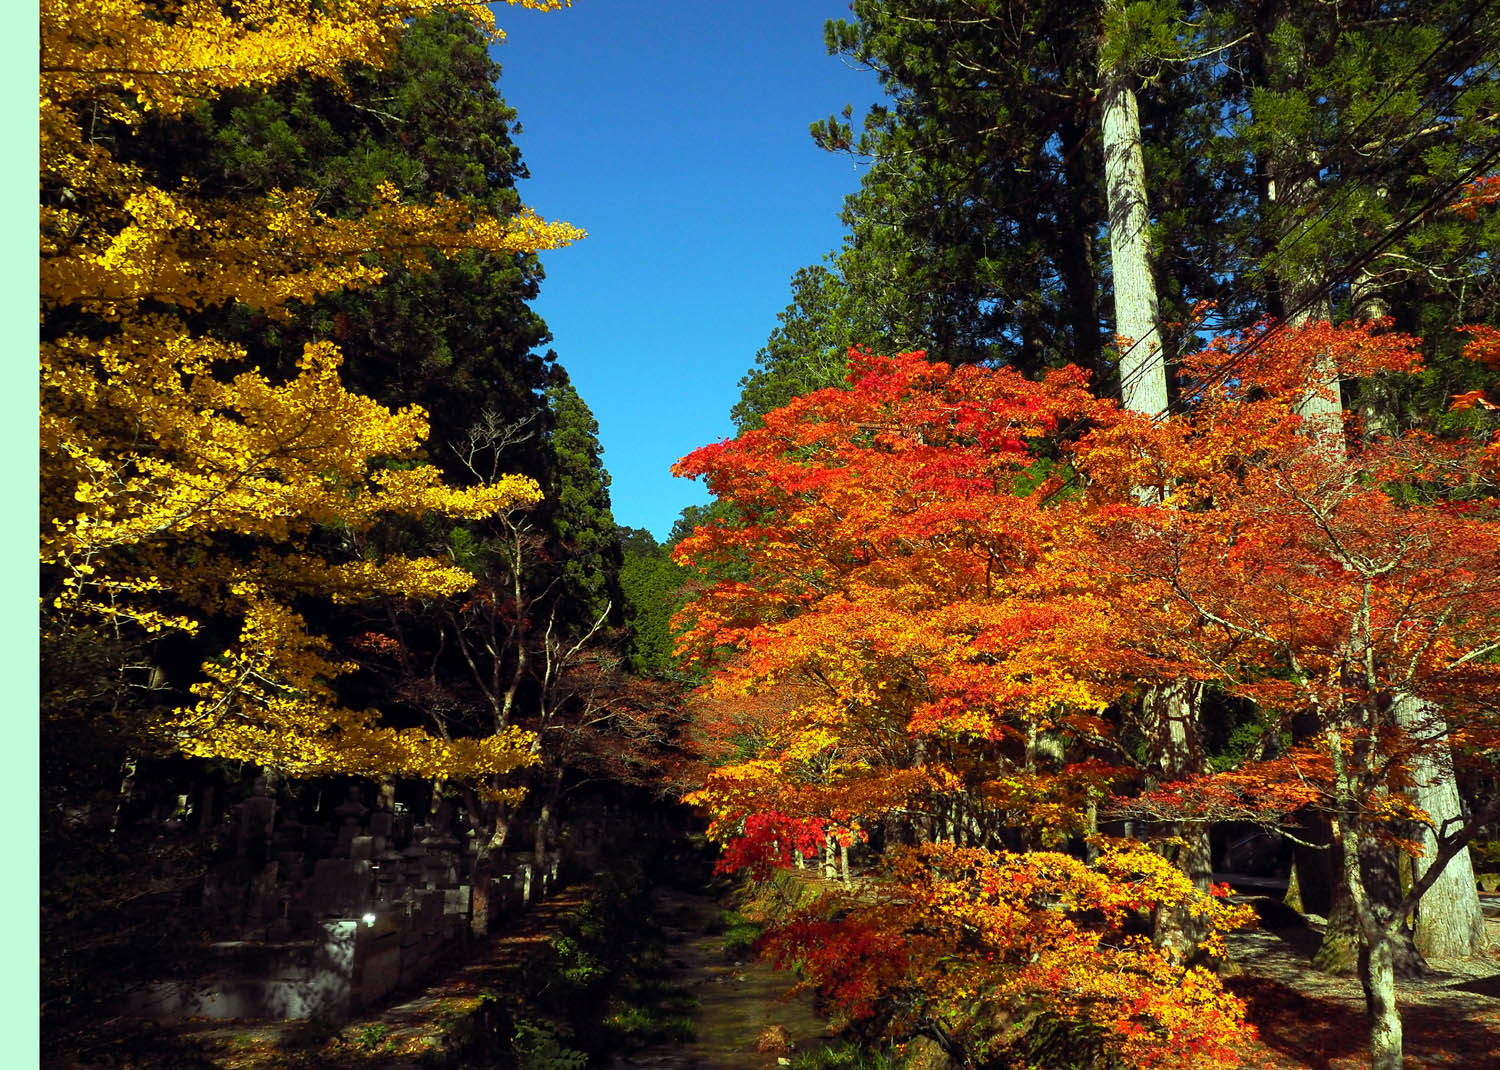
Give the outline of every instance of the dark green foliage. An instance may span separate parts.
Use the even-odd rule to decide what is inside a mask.
[[[793,1070],[896,1070],[905,1064],[901,1058],[889,1051],[873,1051],[853,1041],[842,1041],[824,1045],[811,1051],[795,1054],[789,1063]]]
[[[879,324],[881,336],[866,340],[876,347],[921,348],[949,362],[1003,361],[1031,371],[1069,359],[1096,367],[1102,346],[1096,237],[1103,213],[1096,150],[1090,129],[1097,27],[1073,5],[1047,4],[1020,7],[992,0],[959,8],[936,0],[855,0],[853,21],[830,22],[825,34],[829,50],[877,71],[892,101],[871,110],[857,134],[850,122],[832,118],[813,126],[813,137],[827,148],[858,153],[872,161],[859,191],[845,202],[846,244],[835,263],[859,315],[852,325]]]
[[[668,982],[664,932],[653,917],[653,885],[667,876],[659,868],[669,858],[661,842],[643,845],[637,841],[630,855],[621,854],[607,860],[587,903],[569,920],[525,973],[525,990],[517,993],[515,1057],[520,1068],[601,1065],[601,1061],[651,1044],[692,1038],[691,1012],[697,1001]]]
[[[669,548],[660,544],[644,529],[620,528],[620,543],[623,559],[618,579],[624,600],[631,669],[638,674],[663,679],[672,679],[679,675],[670,623],[684,598],[683,585],[687,572],[672,562]]]
[[[582,626],[606,616],[621,620],[623,598],[618,584],[622,558],[609,498],[610,477],[602,464],[597,422],[577,391],[559,370],[558,380],[545,392],[552,424],[547,443],[551,466],[544,489],[547,497],[541,509],[560,557],[563,588],[571,605],[569,614]]]
[[[758,427],[764,414],[788,403],[793,398],[822,388],[842,385],[847,371],[847,352],[852,345],[878,346],[883,340],[878,323],[861,321],[862,310],[854,301],[842,276],[820,265],[799,269],[792,279],[793,302],[779,315],[780,325],[756,356],[756,366],[740,380],[741,397],[730,413],[740,433]]]
[[[719,500],[704,506],[684,507],[666,542],[659,545],[650,533],[641,529],[621,528],[619,537],[623,558],[620,581],[625,601],[632,670],[640,674],[683,683],[694,683],[699,677],[682,669],[675,654],[675,632],[671,625],[676,614],[688,603],[700,585],[744,570],[733,561],[709,575],[674,563],[671,556],[676,546],[700,525],[735,522],[732,508]]]
[[[500,72],[476,29],[460,15],[440,14],[412,22],[392,63],[383,70],[350,69],[347,94],[323,82],[298,79],[267,93],[226,93],[186,122],[159,128],[141,150],[146,159],[186,168],[203,189],[231,197],[296,186],[318,190],[322,209],[339,215],[365,206],[380,182],[392,182],[407,198],[458,197],[503,217],[520,207],[515,182],[528,175],[510,135],[518,129],[514,113],[494,89]],[[393,407],[420,404],[432,417],[432,458],[456,481],[472,481],[468,432],[479,423],[518,429],[495,460],[502,471],[522,471],[540,478],[547,467],[536,439],[548,419],[541,391],[551,382],[554,356],[537,352],[551,339],[545,324],[526,304],[537,295],[542,269],[535,255],[432,257],[433,271],[414,274],[392,263],[385,283],[370,289],[332,294],[303,309],[291,325],[273,324],[237,308],[205,314],[218,331],[248,345],[257,364],[289,372],[305,341],[332,338],[345,354],[344,380],[350,388]]]
[[[672,549],[685,538],[691,535],[697,527],[717,523],[732,523],[735,519],[734,507],[723,501],[716,500],[704,505],[693,505],[684,507],[670,532],[665,546]]]
[[[1307,192],[1265,189],[1258,216],[1246,220],[1265,255],[1246,267],[1242,282],[1263,289],[1268,311],[1291,314],[1307,292],[1331,301],[1335,319],[1393,316],[1397,328],[1424,336],[1429,369],[1417,377],[1390,377],[1347,385],[1346,399],[1377,431],[1418,422],[1445,431],[1457,430],[1444,414],[1450,395],[1481,386],[1482,372],[1456,356],[1463,341],[1451,331],[1456,324],[1500,321],[1500,286],[1493,271],[1493,250],[1500,246],[1500,214],[1492,210],[1469,217],[1445,207],[1432,212],[1433,201],[1489,157],[1480,174],[1496,171],[1500,107],[1500,12],[1463,2],[1362,4],[1330,20],[1321,6],[1284,0],[1245,19],[1251,36],[1235,65],[1249,74],[1243,93],[1250,113],[1224,140],[1224,148],[1254,158],[1265,175],[1291,175]],[[1379,245],[1376,256],[1361,267],[1348,266]]]
[[[745,380],[733,415],[742,429],[793,395],[840,382],[848,344],[889,351],[920,348],[945,361],[1005,361],[1030,373],[1070,360],[1093,370],[1105,391],[1113,371],[1102,316],[1111,295],[1096,91],[1100,63],[1128,68],[1137,83],[1146,161],[1153,261],[1168,354],[1196,344],[1190,314],[1199,301],[1214,300],[1209,327],[1232,330],[1300,308],[1310,293],[1331,299],[1335,319],[1390,313],[1399,327],[1426,336],[1431,370],[1418,379],[1348,384],[1371,421],[1437,421],[1449,395],[1478,386],[1482,373],[1458,360],[1453,325],[1500,318],[1491,252],[1500,245],[1500,212],[1420,211],[1429,198],[1469,171],[1499,144],[1500,13],[1463,2],[1327,5],[1290,0],[1260,5],[1156,2],[1109,5],[1015,4],[1005,0],[854,0],[851,19],[828,23],[828,49],[878,73],[890,99],[857,122],[848,110],[812,126],[819,144],[869,161],[860,190],[845,202],[845,247],[793,280],[793,301]],[[1348,265],[1394,232],[1397,237],[1361,274]]]
[[[707,928],[710,933],[722,934],[724,955],[733,959],[741,959],[751,954],[764,928],[763,924],[752,920],[735,910],[726,910]]]
[[[1234,128],[1226,146],[1273,168],[1284,155],[1297,157],[1284,171],[1316,188],[1310,200],[1268,190],[1260,222],[1270,261],[1255,270],[1268,281],[1304,276],[1333,283],[1345,316],[1361,311],[1352,305],[1378,297],[1406,328],[1433,335],[1437,327],[1494,316],[1496,292],[1475,276],[1489,274],[1486,253],[1495,247],[1495,218],[1470,220],[1451,212],[1432,213],[1370,266],[1368,284],[1360,293],[1355,279],[1338,270],[1496,146],[1500,75],[1493,62],[1500,39],[1500,17],[1464,2],[1359,4],[1331,20],[1322,6],[1286,0],[1241,16],[1250,38],[1241,45],[1238,66],[1249,74],[1242,90],[1250,111]],[[1437,319],[1426,319],[1418,309],[1435,300],[1447,308]]]

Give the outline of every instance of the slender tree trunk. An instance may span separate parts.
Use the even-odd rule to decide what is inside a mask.
[[[1143,728],[1156,745],[1156,763],[1165,781],[1206,772],[1200,733],[1202,685],[1196,681],[1181,679],[1147,689],[1142,701]],[[1158,909],[1154,921],[1154,942],[1179,961],[1188,962],[1200,957],[1198,946],[1207,934],[1204,918],[1195,918],[1185,905]],[[1212,878],[1212,854],[1208,823],[1201,822],[1172,822],[1165,831],[1182,842],[1168,856],[1201,891],[1208,892]]]
[[[1333,871],[1336,867],[1330,856],[1329,824],[1326,815],[1308,808],[1294,814],[1295,838],[1306,843],[1322,846],[1306,846],[1302,843],[1293,843],[1291,877],[1285,903],[1301,914],[1329,915],[1333,905]]]
[[[1141,131],[1134,76],[1124,68],[1101,63],[1101,127],[1108,208],[1116,335],[1126,339],[1119,366],[1122,406],[1158,419],[1168,414],[1168,392],[1163,345],[1159,329],[1159,303],[1148,241],[1149,218]],[[1143,698],[1142,721],[1163,778],[1170,780],[1204,771],[1199,725],[1202,685],[1182,678],[1150,689]],[[1199,957],[1198,946],[1207,933],[1203,919],[1193,917],[1185,907],[1159,909],[1154,921],[1156,943],[1182,962]],[[1176,851],[1176,864],[1205,892],[1211,884],[1211,846],[1208,825],[1199,821],[1175,824],[1167,831],[1184,842]],[[1108,7],[1117,8],[1123,0],[1107,0]]]
[[[1288,139],[1270,151],[1265,161],[1267,201],[1282,210],[1274,254],[1278,259],[1271,310],[1292,328],[1333,318],[1326,274],[1310,254],[1314,245],[1305,232],[1314,220],[1320,192],[1317,183],[1319,156],[1311,146]],[[1345,456],[1339,376],[1330,354],[1319,353],[1309,377],[1308,390],[1297,407],[1313,437],[1330,456],[1342,460]],[[1306,80],[1307,61],[1300,39],[1291,34],[1265,67],[1271,88],[1280,92],[1301,86]],[[1287,16],[1283,4],[1266,7],[1268,36],[1274,37],[1274,27]]]
[[[535,828],[534,847],[534,857],[538,881],[546,870],[547,860],[546,855],[548,843],[556,818],[556,808],[560,793],[563,775],[563,768],[559,767],[550,774],[540,808]]]
[[[1346,874],[1342,862],[1342,843],[1335,834],[1332,850],[1338,853],[1331,878],[1330,901],[1323,938],[1312,960],[1313,967],[1328,974],[1347,974],[1355,972],[1359,968],[1361,941],[1358,918]]]
[[[1356,746],[1352,754],[1345,755],[1343,727],[1333,724],[1327,732],[1327,746],[1332,761],[1336,814],[1332,822],[1333,844],[1362,941],[1358,959],[1361,982],[1365,992],[1372,1070],[1401,1070],[1403,1058],[1402,1024],[1395,997],[1396,940],[1401,914],[1374,901],[1368,892],[1364,877],[1367,851],[1362,850],[1368,837],[1356,816],[1359,807],[1356,786],[1357,770],[1366,768],[1370,756],[1365,745]]]
[[[1343,433],[1343,415],[1339,374],[1330,354],[1322,351],[1317,356],[1310,373],[1308,388],[1296,408],[1314,439],[1337,461],[1347,456]],[[1272,201],[1287,206],[1291,213],[1279,248],[1291,249],[1310,221],[1304,213],[1312,210],[1319,190],[1311,174],[1316,170],[1313,162],[1287,154],[1273,156],[1267,167],[1269,172],[1268,194]],[[1294,262],[1279,277],[1285,324],[1294,329],[1316,321],[1331,321],[1332,311],[1326,281],[1320,276]]]
[[[1403,1030],[1395,995],[1395,961],[1398,950],[1398,937],[1393,926],[1376,924],[1373,932],[1360,953],[1360,974],[1366,997],[1367,1012],[1370,1026],[1370,1045],[1372,1070],[1401,1070],[1403,1062]]]
[[[1368,950],[1368,938],[1361,926],[1358,900],[1344,867],[1338,863],[1332,874],[1332,901],[1322,942],[1313,959],[1314,967],[1329,974],[1348,974],[1363,970],[1362,957]],[[1369,909],[1390,916],[1395,915],[1404,896],[1395,849],[1367,835],[1355,847],[1360,860],[1361,893]],[[1382,937],[1388,945],[1384,953],[1397,977],[1420,977],[1427,971],[1426,961],[1414,942],[1412,932],[1405,925],[1397,925]],[[1336,861],[1342,861],[1344,845],[1335,838],[1333,849]]]
[[[1367,898],[1375,912],[1382,918],[1398,916],[1405,893],[1401,883],[1400,850],[1372,836],[1365,836],[1359,846],[1362,863],[1361,875]],[[1389,953],[1394,973],[1400,977],[1420,977],[1429,971],[1424,957],[1415,945],[1411,928],[1404,924],[1395,924],[1383,938],[1389,942]]]

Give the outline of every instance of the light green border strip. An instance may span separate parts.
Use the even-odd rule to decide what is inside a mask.
[[[1,618],[7,703],[5,733],[7,759],[0,780],[0,811],[14,816],[19,830],[7,860],[4,902],[14,927],[0,980],[3,984],[8,1065],[36,1065],[39,1055],[39,665],[37,539],[38,529],[38,275],[37,186],[39,166],[38,127],[39,1],[21,0],[12,10],[0,47],[0,139],[4,147],[4,210],[0,215],[4,254],[0,259],[0,309],[6,341],[0,414],[0,446],[6,459],[0,466],[0,500],[3,504],[3,612]]]

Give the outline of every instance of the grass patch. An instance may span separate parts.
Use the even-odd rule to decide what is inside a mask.
[[[904,1065],[904,1061],[891,1050],[870,1050],[853,1041],[844,1040],[795,1055],[790,1062],[791,1070],[898,1070]]]
[[[726,956],[732,958],[744,958],[752,955],[755,942],[759,939],[764,927],[762,922],[754,920],[735,910],[725,910],[714,919],[709,929],[710,935],[723,935],[723,949]]]

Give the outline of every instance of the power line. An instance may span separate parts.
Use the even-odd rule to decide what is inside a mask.
[[[1418,210],[1408,215],[1385,235],[1361,254],[1345,264],[1329,281],[1350,281],[1359,270],[1374,260],[1384,249],[1402,238],[1427,215],[1484,172],[1493,164],[1500,161],[1499,143],[1465,173],[1434,192]],[[1323,298],[1321,294],[1315,294],[1304,300],[1295,310],[1288,313],[1273,327],[1239,352],[1236,357],[1227,363],[1216,378],[1205,384],[1202,388],[1211,388],[1226,383],[1236,367],[1277,334],[1286,330],[1288,322]],[[1152,418],[1159,420],[1168,417],[1171,411],[1170,405]]]
[[[1376,160],[1343,180],[1338,191],[1327,196],[1321,214],[1312,219],[1319,206],[1315,200],[1302,224],[1290,242],[1283,242],[1241,275],[1233,285],[1244,286],[1247,276],[1267,276],[1278,261],[1284,261],[1297,246],[1357,193],[1361,182],[1389,165],[1388,153],[1386,159]],[[1352,149],[1357,146],[1360,133],[1403,88],[1425,69],[1447,48],[1455,44],[1477,19],[1498,1],[1484,0],[1451,29],[1421,61],[1410,68],[1342,139]],[[1443,79],[1442,87],[1455,90],[1433,111],[1433,119],[1447,114],[1463,94],[1474,87],[1474,83],[1455,87],[1455,80],[1472,71],[1460,67]],[[1414,144],[1424,131],[1428,121],[1423,118],[1428,106],[1425,99],[1413,116],[1403,142],[1396,151],[1397,156]],[[1338,276],[1330,276],[1312,298],[1293,311],[1284,311],[1284,320],[1292,319],[1323,298]],[[1154,366],[1152,362],[1144,362],[1121,380],[1121,396]],[[1324,163],[1320,158],[1286,181],[1292,186],[1311,177]],[[1233,260],[1252,239],[1248,237],[1230,250],[1229,258]],[[1136,339],[1120,357],[1120,363],[1144,340]],[[1220,296],[1232,285],[1226,279],[1214,296]],[[1485,74],[1493,72],[1500,59],[1491,63]]]
[[[1278,260],[1285,259],[1296,246],[1356,193],[1361,180],[1371,177],[1388,163],[1383,160],[1373,162],[1361,171],[1345,179],[1341,184],[1343,188],[1330,195],[1324,211],[1313,220],[1311,211],[1291,241],[1280,245],[1259,262],[1251,266],[1233,285],[1244,286],[1247,276],[1266,276]],[[1345,266],[1345,275],[1351,266],[1356,270],[1372,261],[1377,254],[1411,229],[1397,224],[1376,246]],[[1295,309],[1283,311],[1283,321],[1289,321],[1321,300],[1339,278],[1339,273],[1322,279],[1323,284]],[[1425,128],[1423,113],[1425,106],[1413,118],[1413,125],[1399,149],[1398,154],[1415,142]],[[1459,89],[1441,106],[1440,113],[1450,108],[1457,99],[1472,86],[1466,86]],[[1465,71],[1456,71],[1443,81],[1446,87]],[[1456,180],[1460,185],[1472,179],[1476,173],[1471,170],[1466,177]],[[1141,364],[1132,374],[1144,374],[1150,364]],[[1430,209],[1434,201],[1430,200],[1418,213],[1418,217]],[[1399,89],[1399,85],[1391,90],[1384,99],[1389,100]],[[1227,280],[1217,292],[1222,293],[1231,285]],[[1435,49],[1423,63],[1429,62],[1437,53]],[[1122,397],[1127,382],[1122,379]],[[1121,356],[1122,361],[1134,347]],[[1486,8],[1496,0],[1487,0]],[[1495,69],[1496,63],[1491,63],[1490,72]],[[1348,139],[1359,130],[1357,126]],[[1417,71],[1415,67],[1408,78]]]
[[[1500,160],[1500,142],[1465,173],[1434,192],[1420,208],[1405,217],[1383,237],[1364,252],[1347,263],[1331,278],[1336,279],[1342,276],[1350,280],[1356,272],[1375,258],[1387,246],[1402,238],[1433,210],[1449,200],[1458,191]],[[1199,391],[1209,390],[1228,382],[1238,368],[1271,339],[1288,330],[1287,325],[1294,316],[1321,299],[1321,295],[1315,295],[1235,354],[1213,378],[1199,385]],[[1077,471],[1070,471],[1048,496],[1047,501],[1077,482]],[[1165,420],[1172,415],[1173,406],[1169,403],[1165,409],[1153,415],[1153,421]],[[1082,418],[1075,420],[1060,432],[1064,436],[1079,428]]]

